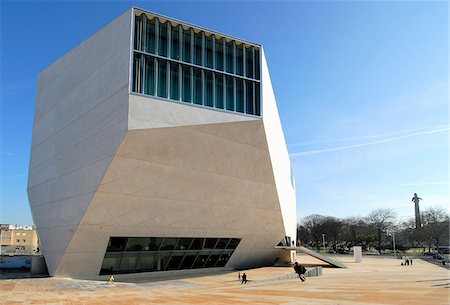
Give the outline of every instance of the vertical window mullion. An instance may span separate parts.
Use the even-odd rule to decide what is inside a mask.
[[[243,96],[244,110],[243,108],[244,113],[247,113],[247,100],[246,102],[247,96],[246,92],[247,88],[247,81],[245,80],[243,80]]]
[[[191,81],[190,82],[191,92],[191,96],[190,101],[191,103],[195,103],[194,94],[194,85],[195,81],[194,76],[193,67],[190,67],[190,77]]]
[[[216,45],[215,39],[215,35],[212,35],[212,53],[213,51],[212,55],[213,65],[213,69],[216,69],[215,57],[216,57],[215,45]]]
[[[244,43],[243,46],[242,50],[243,62],[243,75],[245,78],[247,74],[246,71],[246,48]]]
[[[253,109],[251,114],[254,115],[255,115],[256,109],[256,105],[255,90],[255,84],[256,83],[252,82],[253,92],[252,96],[253,98]]]
[[[170,98],[170,88],[171,84],[170,79],[171,72],[170,65],[169,61],[166,61],[166,94],[167,98]]]
[[[170,21],[167,21],[167,57],[170,58],[171,58],[171,50],[172,42],[171,43],[172,36],[171,38],[172,30],[172,25]]]
[[[190,37],[191,41],[190,47],[191,61],[189,62],[194,63],[195,63],[195,34],[192,28],[189,29],[190,33]],[[192,73],[191,74],[192,76]]]
[[[202,47],[201,45],[202,51],[202,57],[201,64],[202,66],[206,66],[206,47],[205,34],[202,30]]]
[[[155,92],[155,96],[158,96],[158,80],[159,70],[159,66],[158,62],[156,58],[154,58],[154,68],[155,66],[154,70],[155,70],[154,76]]]
[[[180,64],[178,64],[179,77],[178,78],[179,93],[178,100],[181,101],[182,99],[182,80],[183,76],[182,71],[182,65]]]
[[[144,18],[142,18],[142,22],[141,23],[142,27],[141,38],[141,50],[145,51],[143,52],[148,52],[147,49],[147,45],[146,41],[147,35],[147,19],[145,15],[143,14]]]
[[[214,108],[216,108],[216,85],[215,74],[214,72],[210,72],[212,73],[213,90],[213,101],[212,103]]]
[[[159,23],[159,19],[155,17],[155,48],[155,54],[159,54]]]

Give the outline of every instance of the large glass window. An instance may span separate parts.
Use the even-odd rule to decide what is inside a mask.
[[[177,26],[171,26],[171,58],[178,60],[180,60],[180,30],[181,26],[179,25]]]
[[[226,109],[229,110],[234,110],[234,78],[229,76],[227,76],[226,79]]]
[[[197,32],[199,33],[195,33],[194,48],[194,63],[198,65],[203,65],[203,50],[202,52],[203,48],[202,46],[203,44],[203,37],[202,39],[203,33],[201,32]]]
[[[245,51],[246,70],[246,76],[250,78],[253,78],[253,47],[247,47]]]
[[[182,71],[182,99],[184,102],[188,102],[190,103],[192,101],[191,96],[191,79],[192,81],[191,74],[191,68],[188,66],[183,66]]]
[[[189,28],[183,30],[183,61],[187,62],[191,62],[191,29]]]
[[[180,85],[179,78],[179,64],[177,63],[170,63],[170,99],[175,100],[179,100],[180,95],[179,94],[179,89]]]
[[[213,68],[213,58],[214,54],[213,50],[214,40],[213,41],[214,36],[212,35],[210,35],[205,37],[205,50],[206,50],[205,54],[206,60],[205,65],[210,68]]]
[[[158,85],[157,83],[158,89],[158,96],[166,98],[167,96],[167,62],[164,60],[159,59],[158,62]]]
[[[100,274],[123,273],[175,270],[197,268],[223,267],[239,244],[240,239],[236,238],[223,238],[173,237],[111,237],[104,258],[101,269]]]
[[[226,43],[226,71],[230,73],[234,73],[234,41],[230,41]]]
[[[204,71],[205,79],[205,88],[204,105],[212,107],[214,106],[213,93],[213,73],[209,71]]]
[[[135,25],[134,34],[134,49],[138,50],[142,50],[141,46],[142,44],[142,32],[143,22],[141,17],[137,16],[135,16],[135,22],[134,27]]]
[[[194,103],[197,104],[203,104],[202,85],[202,70],[197,68],[194,68]]]
[[[253,114],[254,112],[254,108],[253,89],[253,82],[249,81],[246,81],[246,112],[250,114]]]
[[[145,68],[144,89],[144,94],[153,95],[155,95],[155,71],[154,58],[146,56],[144,59],[145,59]]]
[[[223,102],[224,96],[224,92],[223,79],[223,75],[217,73],[216,75],[215,73],[215,107],[223,109],[224,107],[224,100]]]
[[[156,52],[156,18],[150,19],[148,19],[144,17],[146,20],[145,33],[144,40],[145,44],[144,49],[145,52],[155,54]]]
[[[133,85],[132,83],[133,92],[140,93],[142,93],[142,82],[141,84],[142,76],[142,70],[141,59],[142,55],[140,54],[135,54],[134,58],[133,73]]]
[[[258,116],[260,116],[261,111],[260,107],[261,103],[260,98],[260,85],[259,83],[255,83],[255,109],[254,114]]]
[[[236,46],[236,74],[241,75],[245,74],[244,73],[244,59],[243,61],[244,44],[241,44]]]
[[[236,79],[236,111],[243,113],[244,111],[244,81],[241,79]]]
[[[199,105],[221,109],[228,111],[261,116],[260,77],[261,70],[260,63],[261,51],[259,47],[230,37],[225,37],[183,24],[172,25],[170,21],[142,12],[140,16],[135,16],[133,67],[130,88],[132,92],[178,101],[182,101]]]
[[[224,69],[224,40],[223,38],[217,39],[216,37],[215,50],[215,69],[223,71]]]
[[[167,56],[168,42],[168,32],[170,24],[167,20],[165,23],[160,23],[159,26],[159,35],[158,50],[158,54],[161,56]]]

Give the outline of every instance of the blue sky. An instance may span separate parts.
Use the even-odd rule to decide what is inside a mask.
[[[440,206],[449,210],[449,168],[448,155],[449,133],[448,84],[448,7],[446,2],[400,2],[300,1],[276,2],[264,1],[216,2],[159,1],[137,2],[80,1],[76,2],[38,1],[1,1],[1,90],[1,198],[0,223],[32,224],[32,220],[26,192],[36,79],[38,72],[133,5],[235,36],[260,43],[264,46],[297,185],[297,213],[299,218],[314,213],[339,217],[366,215],[375,208],[393,208],[401,218],[413,217],[412,195],[416,191],[422,199],[421,209]]]

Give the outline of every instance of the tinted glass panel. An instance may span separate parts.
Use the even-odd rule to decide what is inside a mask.
[[[216,264],[216,267],[224,267],[228,261],[230,257],[230,254],[229,253],[225,253],[223,254],[222,254]]]
[[[204,104],[207,106],[214,106],[213,103],[213,73],[208,71],[207,71],[204,72],[205,78],[205,91]]]
[[[119,268],[120,271],[131,270],[135,270],[136,268],[136,266],[140,253],[124,253]]]
[[[148,242],[147,248],[146,246],[144,249],[144,251],[155,251],[159,250],[160,246],[162,242],[163,238],[160,238],[150,237],[147,242]]]
[[[164,22],[166,23],[160,23],[159,28],[159,33],[158,54],[161,56],[167,56],[168,42],[168,36],[169,22]]]
[[[220,239],[216,247],[216,249],[225,249],[230,239],[228,238],[220,238]]]
[[[236,74],[241,75],[243,75],[244,67],[243,55],[244,49],[243,44],[241,44],[236,46]]]
[[[119,269],[119,267],[123,254],[124,253],[106,253],[102,264],[101,270],[101,274],[108,274],[113,273]]]
[[[178,60],[180,60],[180,26],[175,26],[177,27],[172,26],[171,29],[171,58]]]
[[[244,84],[242,79],[236,79],[236,111],[240,112],[244,112]]]
[[[219,239],[217,238],[206,238],[205,242],[204,249],[214,249]]]
[[[174,252],[173,252],[171,257],[166,268],[166,270],[178,270],[184,256],[184,253]]]
[[[155,54],[156,44],[156,26],[155,24],[156,20],[154,19],[147,19],[146,25],[145,38],[144,37],[145,44],[144,51],[146,52]]]
[[[255,48],[255,54],[254,58],[255,64],[255,78],[259,80],[260,78],[260,54],[259,49]]]
[[[191,267],[193,264],[198,254],[197,252],[193,253],[190,253],[185,256],[179,268],[182,269],[191,269]]]
[[[234,73],[234,41],[230,41],[226,43],[226,71],[232,73]]]
[[[211,35],[205,37],[205,44],[206,54],[205,52],[206,61],[205,65],[210,68],[213,68],[213,54],[214,56],[213,49],[213,43],[214,45],[213,39],[213,35]]]
[[[161,245],[160,250],[173,250],[175,247],[178,241],[178,238],[164,238],[164,239]]]
[[[255,83],[255,109],[254,114],[259,116],[260,114],[261,101],[260,100],[260,85],[259,83]]]
[[[154,58],[150,57],[145,57],[145,68],[144,89],[144,93],[150,95],[155,95],[155,71]]]
[[[191,244],[193,239],[191,238],[180,238],[177,245],[175,249],[178,250],[188,250]]]
[[[126,251],[142,251],[144,248],[146,244],[147,238],[145,237],[132,237],[130,238],[129,239],[126,247]]]
[[[224,96],[223,91],[224,88],[223,83],[223,76],[220,74],[216,74],[215,77],[215,107],[223,109],[224,108],[224,104],[223,97]]]
[[[158,85],[157,83],[158,91],[158,96],[161,97],[167,97],[167,62],[164,60],[158,60]]]
[[[232,238],[226,247],[226,249],[234,249],[232,250],[236,249],[240,241],[240,240],[236,238]]]
[[[143,252],[139,258],[139,259],[136,266],[136,270],[140,270],[145,271],[145,270],[150,271],[152,270],[152,266],[154,261],[155,255],[156,254],[145,252]]]
[[[204,240],[203,238],[194,238],[193,243],[191,245],[190,250],[201,250],[203,248],[203,244]]]
[[[142,89],[141,91],[142,85],[142,74],[141,55],[139,54],[135,54],[134,58],[133,75],[133,82],[132,89],[133,87],[133,92],[142,93]]]
[[[252,78],[253,76],[253,47],[249,47],[245,49],[246,70],[246,76]]]
[[[191,268],[203,268],[206,263],[207,260],[209,256],[208,254],[200,254],[195,261],[193,267]]]
[[[191,62],[191,30],[189,29],[185,29],[187,30],[183,30],[183,61],[187,62]]]
[[[155,261],[153,267],[155,271],[163,271],[166,269],[166,265],[167,266],[171,256],[171,252],[159,252],[155,258]]]
[[[195,33],[194,48],[194,63],[198,65],[203,65],[202,58],[202,36],[202,32],[197,32],[199,33]]]
[[[216,39],[215,48],[215,68],[218,70],[224,70],[224,49],[223,51],[224,45],[224,39],[222,38],[220,39]]]
[[[179,100],[179,64],[175,63],[171,63],[170,66],[170,99],[177,100]]]
[[[202,104],[203,103],[202,86],[202,72],[200,69],[194,68],[194,103],[198,104]]]
[[[226,79],[226,92],[227,110],[234,110],[234,78],[227,76]]]
[[[126,245],[128,240],[128,237],[111,237],[108,244],[107,251],[107,252],[111,252],[124,251]]]
[[[142,16],[135,16],[135,20],[134,39],[134,49],[139,50],[141,50],[142,36],[142,25],[143,21],[142,20]]]
[[[182,83],[182,100],[186,102],[191,102],[191,68],[187,66],[183,66],[182,71],[183,73],[182,78],[183,76]]]
[[[254,114],[254,109],[253,92],[253,82],[249,81],[246,81],[246,112],[249,114]]]

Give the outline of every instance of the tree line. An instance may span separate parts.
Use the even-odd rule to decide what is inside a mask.
[[[423,247],[423,250],[431,251],[440,246],[449,246],[450,216],[445,209],[437,207],[429,207],[421,213],[422,227],[416,229],[414,217],[402,221],[398,219],[394,210],[390,209],[376,209],[372,211],[365,217],[356,216],[344,218],[314,214],[305,217],[301,219],[297,226],[297,237],[298,241],[301,245],[319,250],[324,246],[323,242],[325,238],[325,247],[336,252],[344,252],[351,249],[354,246],[362,246],[364,251],[375,249],[380,253],[387,249],[392,250],[395,242],[396,250],[403,251],[413,247]]]

